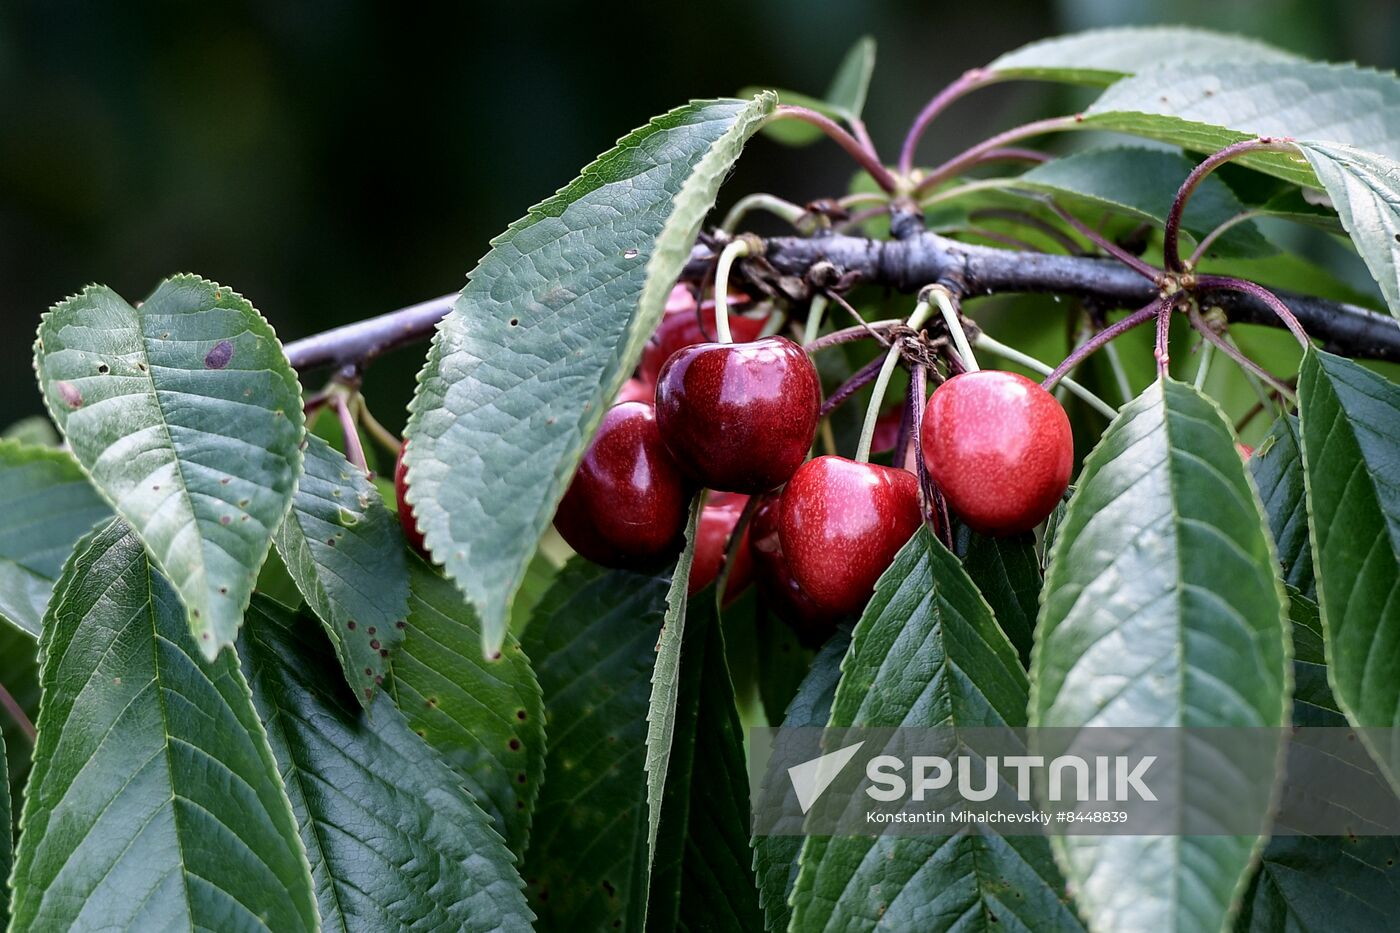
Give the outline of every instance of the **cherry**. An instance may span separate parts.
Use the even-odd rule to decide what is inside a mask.
[[[555,527],[576,553],[603,566],[624,567],[643,565],[679,552],[688,513],[690,489],[660,440],[653,406],[642,402],[625,402],[608,409],[555,515]]]
[[[702,485],[716,490],[756,494],[784,484],[803,461],[815,435],[820,401],[819,381],[815,368],[802,348],[783,337],[771,337],[747,343],[702,343],[679,349],[667,360],[658,377],[656,400],[658,426],[668,449],[684,471]]]
[[[1240,443],[1236,443],[1235,446],[1242,459],[1247,462],[1251,459],[1255,449],[1250,445]]]
[[[395,465],[394,482],[398,517],[407,543],[417,552],[425,557],[428,555],[423,536],[417,526],[416,520],[406,497],[408,489],[407,468],[404,457],[407,444],[401,446]]]
[[[880,454],[893,451],[897,445],[903,417],[902,407],[896,407],[879,415],[877,419],[872,439],[871,454]]]
[[[716,581],[722,568],[732,535],[750,497],[732,493],[713,493],[702,509],[698,524],[694,556],[688,583],[688,592],[693,595]],[[724,597],[724,605],[729,605],[753,580],[753,568],[749,548],[749,533],[746,529],[734,553],[734,562],[728,577]]]
[[[932,395],[921,426],[923,453],[928,471],[942,491],[950,508],[977,532],[1000,536],[1029,531],[1054,510],[1068,486],[1073,464],[1073,440],[1068,416],[1052,395],[1022,375],[1001,371],[984,370],[959,374],[938,387]]]
[[[794,578],[817,606],[827,612],[845,615],[859,612],[868,600],[879,577],[921,524],[918,481],[909,471],[832,456],[822,456],[805,463],[792,477],[782,494],[780,542]]]
[[[781,546],[780,535],[781,495],[775,492],[762,497],[751,519],[748,541],[755,581],[765,606],[792,629],[802,643],[810,647],[819,647],[834,633],[841,616],[824,610],[811,599],[793,577]]]
[[[703,302],[697,317],[695,298],[686,286],[677,286],[672,292],[661,322],[643,350],[637,376],[644,382],[654,385],[663,365],[672,354],[683,347],[713,340],[717,332],[715,317],[715,302],[711,299]],[[734,341],[749,341],[757,339],[766,324],[766,319],[731,315],[729,322]],[[747,296],[731,292],[728,302],[729,306],[742,305],[748,301]]]

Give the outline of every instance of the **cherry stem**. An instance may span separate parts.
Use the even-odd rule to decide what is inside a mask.
[[[1219,166],[1241,155],[1262,151],[1287,151],[1294,148],[1287,138],[1258,137],[1237,142],[1214,153],[1193,168],[1178,190],[1167,216],[1164,233],[1163,254],[1164,263],[1167,269],[1176,272],[1184,271],[1179,252],[1180,226],[1186,203],[1200,183]]]
[[[1199,349],[1200,357],[1194,382],[1194,386],[1197,391],[1202,391],[1208,377],[1213,356],[1214,344],[1203,338]]]
[[[733,263],[737,258],[749,255],[750,249],[748,240],[739,239],[731,242],[722,249],[717,263],[714,290],[715,296],[715,319],[717,336],[720,343],[729,344],[733,342],[729,321],[728,292],[728,284]]]
[[[874,382],[871,398],[857,447],[855,461],[862,463],[868,462],[874,434],[888,386],[901,355],[899,343],[894,341],[888,349]],[[919,301],[905,326],[917,332],[931,314],[932,307],[925,297]],[[936,286],[925,291],[932,291],[942,287]]]
[[[824,294],[816,294],[810,300],[808,312],[802,333],[802,340],[804,344],[814,342],[819,334],[828,300]]]
[[[1292,388],[1248,357],[1232,343],[1214,330],[1195,306],[1188,306],[1188,316],[1193,328],[1197,330],[1205,340],[1235,361],[1246,373],[1260,379],[1281,396],[1291,400],[1297,397]]]
[[[1222,289],[1236,291],[1258,299],[1273,311],[1293,335],[1303,349],[1307,351],[1311,346],[1311,342],[1306,332],[1292,311],[1269,289],[1250,281],[1233,277],[1213,275],[1200,275],[1195,277],[1195,287],[1202,289]]]
[[[853,136],[828,117],[810,109],[789,105],[779,105],[774,112],[773,119],[796,119],[815,126],[844,149],[860,166],[866,170],[881,189],[893,194],[899,186],[895,178],[882,163],[873,149]]]
[[[346,457],[349,462],[368,475],[369,471],[365,454],[358,431],[358,426],[353,414],[350,410],[343,393],[334,393],[329,402],[336,413],[343,431]]]
[[[882,333],[900,325],[902,321],[890,319],[866,323],[838,330],[820,337],[804,344],[804,350],[811,354],[840,345],[865,339],[875,339],[887,345],[889,341],[887,335]]]
[[[1186,263],[1193,269],[1209,249],[1221,236],[1236,226],[1264,214],[1262,210],[1246,210],[1222,222],[1209,232],[1199,243]]]
[[[1039,135],[1075,129],[1079,124],[1079,116],[1066,116],[1035,121],[1005,131],[969,148],[935,168],[914,187],[913,194],[917,196],[981,163],[988,153],[1005,147],[1011,143]]]
[[[875,379],[885,360],[881,357],[876,357],[870,361],[838,387],[828,398],[824,400],[819,410],[819,418],[826,418],[833,411],[866,385]]]
[[[1165,300],[1157,311],[1156,320],[1156,332],[1154,352],[1159,377],[1165,379],[1170,375],[1169,369],[1170,363],[1169,338],[1171,314],[1175,303],[1171,300]]]
[[[997,79],[996,74],[985,69],[975,68],[965,72],[933,97],[919,113],[907,133],[902,145],[898,165],[900,174],[907,176],[912,169],[918,144],[928,127],[938,115],[954,102],[974,90],[992,83]]]
[[[1119,321],[1101,330],[1082,344],[1077,347],[1042,381],[1041,386],[1048,391],[1052,389],[1081,362],[1097,350],[1128,331],[1153,319],[1158,309],[1163,303],[1165,299],[1158,298]]]
[[[961,323],[959,309],[954,305],[955,300],[953,294],[943,285],[933,285],[926,289],[925,293],[938,306],[964,371],[969,372],[976,372],[980,369]],[[928,298],[924,298],[923,304],[927,304]]]
[[[794,228],[799,228],[799,221],[807,212],[801,206],[771,194],[755,193],[744,197],[737,201],[724,218],[718,229],[731,234],[735,232],[740,221],[750,212],[760,210],[778,217]]]
[[[372,439],[379,443],[384,450],[397,457],[402,447],[402,442],[399,438],[386,428],[373,416],[363,395],[358,395],[357,399],[356,414],[359,422],[365,429]]]
[[[8,691],[3,684],[0,684],[0,705],[15,723],[20,730],[32,744],[36,736],[36,730],[32,722],[23,708]]]
[[[977,346],[1047,377],[1053,371],[1052,367],[1040,360],[991,338],[984,332],[977,337]],[[1117,410],[1078,382],[1066,376],[1061,376],[1059,381],[1063,386],[1110,420],[1116,418],[1118,414]]]
[[[1049,206],[1063,219],[1088,239],[1115,259],[1152,281],[1156,281],[1161,276],[1161,271],[1104,237],[1097,231],[1085,224],[1062,206],[1052,201]]]
[[[927,395],[927,368],[921,363],[916,363],[911,370],[909,400],[911,407],[910,417],[913,425],[915,472],[918,480],[923,508],[923,518],[934,534],[951,551],[953,546],[951,524],[944,499],[928,471],[922,448],[922,425]]]

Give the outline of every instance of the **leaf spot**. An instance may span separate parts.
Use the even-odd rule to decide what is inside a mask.
[[[637,258],[640,254],[639,250],[635,248],[629,248],[623,251],[623,258],[629,260]]]
[[[109,365],[104,362],[98,364],[97,369],[97,373],[104,375],[110,373],[110,369]]]
[[[234,355],[234,346],[230,340],[224,339],[215,344],[213,348],[206,354],[204,362],[207,369],[223,369],[228,365]]]
[[[70,382],[61,380],[57,382],[56,387],[63,401],[71,408],[80,408],[85,403],[82,394],[77,387]]]

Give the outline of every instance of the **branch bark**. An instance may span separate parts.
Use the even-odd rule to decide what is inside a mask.
[[[1117,307],[1137,308],[1159,297],[1157,285],[1116,260],[1009,250],[957,242],[924,230],[893,241],[834,234],[816,237],[777,237],[768,239],[763,259],[776,275],[803,280],[818,263],[831,263],[839,274],[856,274],[861,282],[912,293],[939,280],[954,286],[967,298],[1006,293],[1054,293],[1090,298]],[[287,357],[298,371],[362,364],[389,350],[426,339],[456,299],[455,293],[286,344]],[[1348,356],[1400,362],[1400,325],[1391,316],[1353,305],[1285,291],[1276,292],[1310,334],[1329,350]],[[1222,288],[1201,291],[1204,306],[1220,306],[1232,321],[1278,326],[1280,321],[1267,304],[1255,296]],[[681,278],[701,280],[716,256],[705,246],[696,246]],[[740,270],[753,277],[768,274],[752,263]]]
[[[902,239],[878,240],[836,234],[814,238],[780,237],[767,239],[764,259],[780,275],[802,278],[816,263],[829,262],[842,274],[858,274],[861,282],[911,293],[940,280],[955,285],[966,298],[1005,293],[1055,293],[1090,298],[1115,306],[1137,308],[1160,296],[1158,286],[1127,266],[1109,259],[1015,251],[957,242],[928,231]],[[1400,361],[1400,323],[1390,316],[1354,305],[1285,291],[1275,291],[1310,334],[1331,351],[1355,357]],[[1202,304],[1222,307],[1231,321],[1278,326],[1280,321],[1266,303],[1256,297],[1224,289],[1201,290]],[[696,247],[684,277],[698,276],[713,259],[710,249]]]

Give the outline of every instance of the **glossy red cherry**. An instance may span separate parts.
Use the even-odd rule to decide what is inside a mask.
[[[779,538],[794,579],[817,605],[826,611],[845,615],[860,612],[872,593],[877,580],[921,523],[918,482],[912,472],[833,456],[822,456],[805,463],[793,476],[783,492]]]
[[[654,384],[664,363],[675,352],[685,346],[716,340],[715,302],[711,299],[702,302],[698,316],[694,297],[686,286],[677,286],[672,292],[661,322],[643,350],[637,375],[642,381]],[[729,322],[733,339],[737,342],[756,340],[766,324],[766,319],[730,314]],[[748,297],[738,293],[731,293],[728,302],[730,309],[747,303]]]
[[[900,429],[903,418],[903,411],[901,407],[897,407],[878,416],[872,438],[871,454],[880,454],[893,451],[898,443]]]
[[[681,469],[702,485],[715,490],[757,494],[785,483],[804,459],[815,435],[820,401],[819,381],[815,368],[802,348],[780,336],[747,343],[703,343],[680,349],[668,359],[659,376],[656,395],[657,419],[662,438]]]
[[[923,453],[928,470],[946,498],[949,507],[974,530],[991,535],[1008,535],[1031,530],[1054,510],[1069,484],[1073,462],[1073,440],[1068,416],[1053,396],[1031,380],[1010,372],[985,370],[957,375],[934,390],[921,426]]]
[[[590,561],[615,568],[644,565],[679,552],[688,513],[690,489],[660,440],[653,407],[643,402],[625,402],[608,409],[555,515],[555,526],[571,548]]]
[[[841,616],[824,610],[813,601],[793,578],[781,546],[780,536],[781,494],[774,492],[764,496],[756,508],[750,525],[748,545],[752,560],[754,578],[765,607],[791,628],[802,643],[811,647],[819,647],[834,633]]]
[[[694,556],[688,584],[688,592],[693,595],[716,581],[721,571],[732,535],[750,497],[731,493],[712,493],[702,509],[698,524]],[[753,574],[752,561],[749,552],[749,532],[746,528],[734,554],[734,563],[729,573],[723,603],[728,606],[752,582]]]
[[[419,530],[411,508],[406,498],[408,489],[407,476],[407,468],[404,457],[407,444],[403,444],[400,449],[396,462],[394,473],[394,482],[398,517],[406,540],[411,547],[423,556],[428,557],[422,534]]]

